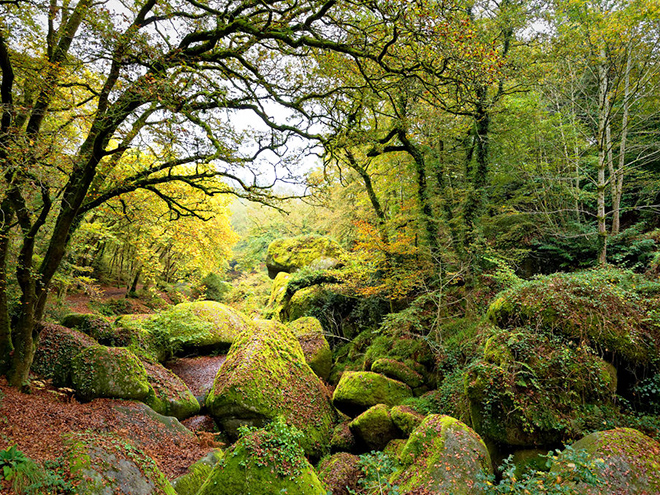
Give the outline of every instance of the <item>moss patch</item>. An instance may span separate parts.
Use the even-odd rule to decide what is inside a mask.
[[[352,493],[357,493],[358,481],[364,476],[359,464],[360,460],[359,457],[345,452],[341,452],[333,455],[321,461],[318,467],[318,475],[331,495],[348,495]]]
[[[402,362],[388,358],[381,358],[374,361],[371,367],[371,371],[383,374],[389,377],[402,382],[414,389],[423,385],[423,376],[412,369]]]
[[[184,382],[177,376],[169,370],[159,364],[143,360],[142,363],[147,373],[150,390],[144,402],[157,412],[167,416],[173,416],[180,420],[190,417],[198,413],[200,409],[200,404]]]
[[[398,405],[407,398],[412,397],[412,390],[406,384],[372,372],[344,372],[333,394],[333,405],[350,416],[354,416],[377,404],[384,404],[390,406]]]
[[[223,450],[215,449],[191,466],[186,474],[174,480],[172,485],[178,495],[196,495],[201,487],[208,478],[214,466],[224,458]]]
[[[424,415],[419,413],[410,407],[403,405],[393,407],[390,411],[390,415],[393,422],[402,433],[407,437],[420,425],[424,418]]]
[[[323,329],[320,322],[316,318],[310,317],[302,317],[288,324],[289,328],[297,338],[302,348],[306,361],[315,373],[322,379],[327,380],[330,374],[332,363],[332,352],[328,342],[323,334]]]

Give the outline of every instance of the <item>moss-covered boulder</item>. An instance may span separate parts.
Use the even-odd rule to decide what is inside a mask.
[[[87,348],[98,344],[94,339],[83,333],[63,326],[49,324],[45,324],[40,336],[31,370],[46,378],[52,379],[54,386],[72,386],[71,369],[71,364],[74,357]]]
[[[302,449],[297,443],[301,436],[279,421],[264,429],[250,432],[241,438],[227,451],[223,460],[215,465],[210,475],[199,491],[197,495],[235,495],[239,494],[262,495],[282,494],[293,495],[326,495],[326,491],[317,476],[314,470],[305,457]]]
[[[315,309],[322,307],[327,300],[328,294],[322,285],[313,285],[315,286],[306,287],[296,291],[285,305],[280,313],[280,320],[287,322],[291,322],[303,317],[313,314]]]
[[[72,478],[76,483],[76,495],[113,495],[117,494],[136,495],[177,495],[173,488],[154,461],[138,448],[126,440],[111,434],[103,435],[87,433],[77,433],[68,435],[66,440],[67,452],[66,456]]]
[[[486,343],[483,359],[473,363],[465,374],[465,390],[469,401],[471,421],[476,431],[481,435],[496,442],[513,446],[551,446],[561,439],[579,438],[588,427],[591,412],[590,405],[601,407],[612,404],[616,387],[616,372],[612,366],[593,354],[592,350],[568,342],[558,336],[535,333],[526,329],[516,329],[509,331],[497,331]]]
[[[383,404],[379,404],[370,408],[355,418],[349,425],[350,430],[353,432],[360,445],[363,446],[365,451],[378,450],[383,450],[390,440],[403,436],[402,433],[394,423],[390,415],[389,408]]]
[[[400,493],[450,493],[454,495],[472,495],[481,493],[477,485],[480,473],[484,475],[492,473],[492,467],[488,451],[482,439],[473,430],[463,423],[451,417],[442,415],[429,415],[411,435],[401,453],[399,459],[402,465],[402,470],[392,476],[391,483],[399,485]]]
[[[358,456],[345,452],[341,452],[333,455],[322,460],[318,467],[318,476],[325,486],[331,495],[349,495],[353,493],[357,493],[358,485],[358,481],[364,476],[359,464],[360,460]]]
[[[425,416],[419,413],[410,407],[408,406],[400,405],[393,407],[390,411],[390,416],[393,422],[402,433],[407,437],[421,424]]]
[[[374,405],[383,404],[390,406],[398,405],[407,398],[412,397],[412,390],[406,384],[377,373],[369,372],[348,372],[343,373],[333,395],[332,401],[336,408],[350,416],[356,416]]]
[[[201,459],[191,466],[186,474],[172,481],[172,485],[178,495],[196,495],[201,487],[208,478],[214,466],[224,458],[224,454],[222,450],[214,449]]]
[[[373,362],[371,366],[371,371],[382,374],[389,377],[404,383],[414,389],[423,385],[423,376],[409,367],[403,362],[388,358],[380,358]]]
[[[157,412],[167,416],[173,416],[180,420],[187,418],[196,414],[200,411],[200,404],[188,387],[177,375],[160,364],[143,360],[142,363],[147,373],[147,378],[150,386],[150,390],[144,402]]]
[[[601,355],[608,355],[633,367],[646,365],[660,355],[660,328],[653,308],[657,307],[657,295],[648,294],[649,283],[640,276],[628,271],[607,268],[573,273],[565,273],[536,277],[499,294],[487,311],[491,321],[503,328],[529,326],[538,330],[556,333],[592,347]]]
[[[596,488],[578,483],[575,487],[578,493],[593,495],[614,495],[655,494],[660,493],[660,443],[636,430],[628,428],[616,428],[618,429],[596,432],[591,434],[574,443],[572,447],[575,452],[586,451],[600,483]],[[575,468],[565,450],[551,469],[560,477],[569,478],[564,474]]]
[[[154,361],[163,362],[171,356],[171,347],[169,343],[169,337],[164,328],[152,324],[152,321],[157,318],[157,315],[143,314],[120,315],[112,324],[112,331],[114,335],[119,336],[127,343],[123,345],[130,348],[135,354],[143,358]]]
[[[99,345],[95,345],[84,349],[73,358],[71,371],[72,375],[72,383],[78,396],[85,400],[89,400],[102,397],[138,400],[142,400],[146,398],[151,388],[148,381],[146,370],[140,361],[132,352],[125,348],[112,348]]]
[[[274,278],[280,272],[293,273],[303,267],[311,266],[317,269],[327,269],[336,265],[343,250],[337,242],[329,238],[317,236],[302,236],[300,237],[278,239],[269,245],[266,261],[269,277]]]
[[[290,424],[301,430],[305,436],[302,442],[305,451],[311,456],[320,456],[328,447],[337,415],[331,405],[328,390],[307,364],[300,345],[295,337],[286,327],[264,326],[257,332],[244,334],[239,337],[230,350],[225,361],[219,370],[206,401],[207,407],[215,419],[232,435],[236,434],[238,426],[245,425],[259,426],[280,415]]]
[[[342,421],[334,428],[330,444],[331,450],[333,452],[352,452],[356,450],[357,444],[354,434],[349,427],[351,421]]]
[[[302,348],[306,361],[315,373],[322,379],[327,380],[330,374],[332,363],[332,352],[328,342],[323,334],[323,329],[320,322],[316,318],[310,317],[302,317],[288,324],[289,328],[297,338]]]
[[[267,307],[270,317],[280,318],[280,314],[288,302],[287,295],[287,285],[292,276],[288,273],[284,272],[279,272],[275,278],[274,278]]]
[[[145,324],[151,329],[153,333],[160,332],[166,336],[169,345],[175,353],[180,352],[226,350],[234,343],[237,337],[252,330],[251,322],[245,315],[224,304],[212,301],[199,301],[179,304],[163,312]]]
[[[436,375],[430,372],[436,366],[436,358],[434,351],[425,339],[414,338],[407,334],[394,331],[388,331],[371,340],[364,354],[364,370],[371,370],[374,363],[380,361],[376,368],[383,366],[383,374],[393,373],[391,377],[406,382],[400,378],[405,376],[410,380],[414,380],[415,373],[421,376],[424,382],[432,387],[436,386]],[[394,361],[401,363],[410,369],[413,373],[404,372],[402,368],[396,371]],[[418,396],[429,390],[420,390]],[[404,375],[396,378],[393,374]]]

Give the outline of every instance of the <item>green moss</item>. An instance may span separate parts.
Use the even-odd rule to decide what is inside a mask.
[[[73,479],[77,481],[76,491],[77,495],[110,495],[114,493],[149,493],[165,495],[177,495],[171,485],[152,459],[132,444],[113,434],[105,435],[86,433],[75,433],[67,436],[65,440],[70,473]]]
[[[281,313],[285,306],[287,293],[287,285],[292,276],[289,273],[283,272],[278,273],[273,282],[269,299],[267,306],[270,316],[279,319]]]
[[[470,495],[480,493],[476,485],[479,473],[485,475],[492,472],[490,457],[485,444],[477,434],[465,424],[449,416],[429,415],[411,435],[401,452],[399,459],[404,469],[392,477],[391,482],[399,485],[401,493],[405,493],[424,489],[434,493],[446,493]]]
[[[390,415],[394,423],[397,427],[405,436],[409,436],[419,425],[423,421],[424,416],[408,406],[402,405],[393,407],[390,411]]]
[[[612,403],[616,386],[616,370],[593,354],[591,350],[568,342],[556,336],[538,334],[526,329],[516,329],[509,331],[500,331],[488,340],[483,359],[474,362],[467,370],[464,377],[465,393],[469,401],[470,415],[474,428],[482,435],[494,441],[514,446],[535,446],[552,445],[562,438],[575,438],[581,434],[589,419],[585,406],[592,404],[606,405]]]
[[[157,412],[167,416],[173,416],[180,420],[184,419],[196,414],[200,411],[200,404],[184,382],[176,375],[159,364],[146,361],[142,361],[146,371],[150,389],[149,393],[143,401]]]
[[[340,410],[350,415],[354,415],[378,404],[384,404],[390,406],[398,405],[407,398],[412,397],[412,390],[406,384],[372,372],[344,372],[333,394],[333,404]]]
[[[32,367],[32,371],[52,380],[55,386],[71,386],[71,363],[74,357],[86,348],[98,344],[94,339],[78,331],[56,325],[46,324],[40,335],[39,341]]]
[[[323,329],[320,323],[316,318],[310,317],[303,317],[289,323],[288,327],[297,338],[302,348],[306,361],[316,374],[316,375],[325,380],[329,377],[332,365],[332,352],[328,343],[323,334]]]
[[[358,440],[360,444],[366,447],[366,451],[377,450],[382,450],[390,440],[400,437],[402,434],[393,421],[390,415],[389,408],[383,404],[378,404],[368,409],[353,420],[348,426]]]
[[[136,356],[127,349],[123,348],[111,348],[98,345],[94,345],[83,350],[72,360],[72,383],[79,396],[85,400],[89,400],[100,397],[142,400],[148,395],[150,389],[145,368]]]
[[[191,466],[186,474],[174,480],[172,485],[178,495],[196,495],[201,487],[208,478],[214,466],[224,458],[223,450],[215,449]]]
[[[489,319],[504,329],[527,325],[546,332],[553,332],[589,345],[602,354],[611,354],[626,361],[632,367],[646,365],[660,355],[660,331],[654,321],[653,315],[657,302],[655,298],[647,296],[643,288],[649,285],[643,278],[631,272],[608,268],[574,273],[537,277],[503,292],[493,301],[488,310]]]
[[[234,495],[238,494],[267,495],[278,493],[285,493],[289,495],[327,495],[313,468],[305,458],[302,450],[281,434],[287,432],[279,426],[280,433],[270,430],[259,430],[250,432],[236,442],[226,454],[224,460],[215,465],[209,477],[199,491],[197,495]]]
[[[304,432],[303,446],[308,454],[319,457],[328,448],[336,416],[330,403],[327,389],[306,363],[300,345],[293,334],[285,327],[271,326],[261,327],[259,332],[244,334],[237,338],[218,374],[207,399],[207,405],[212,415],[231,433],[235,432],[238,426],[245,424],[259,426],[269,419],[282,415],[287,422]]]
[[[252,330],[251,322],[241,313],[226,305],[212,301],[199,301],[197,302],[179,304],[143,324],[151,333],[156,334],[160,333],[165,335],[169,346],[176,352],[223,350],[228,349],[239,336]]]
[[[389,377],[407,384],[409,386],[414,389],[423,385],[423,376],[399,361],[388,358],[381,358],[373,362],[371,367],[371,371],[383,374]]]
[[[158,316],[153,315],[124,315],[117,318],[112,326],[114,333],[120,335],[129,335],[127,339],[130,343],[126,345],[135,354],[143,358],[154,361],[162,362],[172,355],[169,343],[169,339],[164,329],[152,325],[151,321]]]
[[[344,251],[337,242],[328,238],[317,236],[303,236],[299,237],[279,239],[269,244],[266,262],[269,275],[272,279],[280,272],[292,273],[303,267],[315,264],[321,269],[333,266]]]

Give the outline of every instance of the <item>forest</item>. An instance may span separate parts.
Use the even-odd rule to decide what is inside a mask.
[[[185,495],[242,494],[660,494],[660,3],[656,0],[107,0],[0,0],[0,493],[33,494],[159,493]]]

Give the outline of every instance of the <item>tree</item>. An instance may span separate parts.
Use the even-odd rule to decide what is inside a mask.
[[[208,179],[222,177],[234,194],[265,202],[273,200],[272,183],[295,178],[282,159],[269,175],[249,166],[270,153],[271,161],[284,157],[292,135],[315,138],[310,126],[318,122],[306,102],[333,91],[307,79],[303,57],[327,49],[351,58],[368,60],[386,70],[404,74],[406,69],[391,56],[392,46],[398,43],[396,30],[389,26],[390,4],[315,0],[303,3],[287,0],[259,3],[242,0],[213,5],[191,0],[126,2],[121,12],[111,12],[105,5],[88,1],[17,2],[0,4],[0,53],[2,117],[0,127],[0,161],[2,170],[0,236],[0,371],[7,374],[11,385],[20,386],[27,378],[50,285],[64,255],[70,238],[83,215],[111,199],[143,188],[165,203],[177,215],[191,214],[162,187],[174,181],[211,195],[227,193],[227,188],[208,183]],[[149,149],[153,159],[123,175],[113,173],[131,149]],[[241,109],[265,124],[262,131],[242,131],[235,119]],[[11,309],[9,273],[14,266],[20,302]],[[287,107],[288,119],[276,118],[277,108]]]

